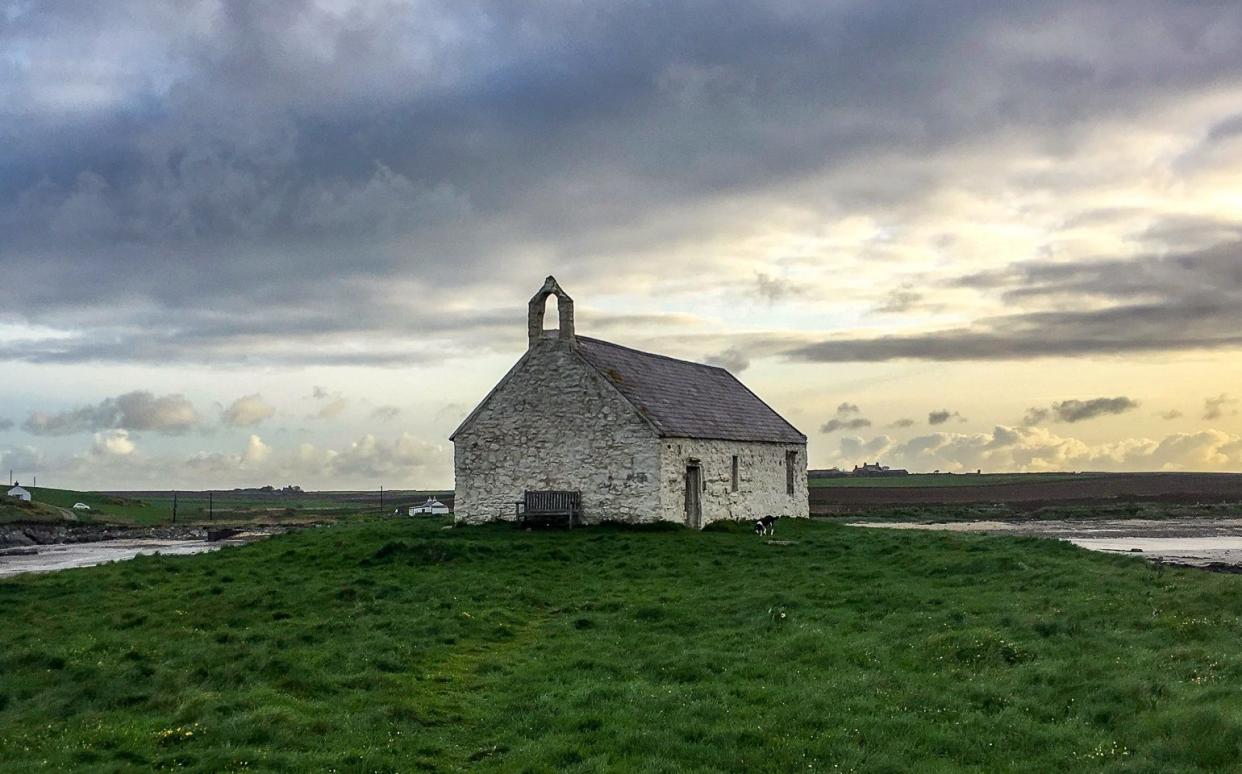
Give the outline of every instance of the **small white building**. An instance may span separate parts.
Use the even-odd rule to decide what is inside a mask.
[[[411,506],[408,511],[410,516],[423,515],[446,515],[450,513],[449,508],[438,500],[434,498],[429,497],[425,503],[417,506]]]
[[[30,492],[23,488],[18,484],[7,491],[8,496],[29,502],[32,498]]]

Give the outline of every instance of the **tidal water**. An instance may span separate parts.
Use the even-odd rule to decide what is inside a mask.
[[[1136,519],[1078,519],[1056,520],[973,521],[934,523],[855,522],[851,526],[879,528],[976,532],[1042,537],[1065,540],[1086,549],[1114,553],[1124,553],[1169,562],[1198,566],[1221,564],[1242,567],[1242,519],[1181,518],[1156,520]]]
[[[47,572],[98,565],[109,562],[128,560],[143,554],[182,555],[196,554],[216,550],[226,545],[236,544],[241,541],[172,540],[154,539],[124,539],[93,542],[33,546],[37,553],[30,555],[0,555],[0,578],[33,572]]]

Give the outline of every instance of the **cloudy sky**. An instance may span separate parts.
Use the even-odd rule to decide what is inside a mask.
[[[0,0],[0,464],[43,484],[114,489],[299,484],[308,488],[451,486],[451,430],[525,348],[525,302],[551,272],[575,298],[579,333],[729,367],[808,435],[813,467],[881,460],[919,470],[1242,469],[1242,5],[1231,1],[810,2],[352,1]]]

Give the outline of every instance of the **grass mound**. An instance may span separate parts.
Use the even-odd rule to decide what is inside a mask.
[[[0,758],[6,769],[187,769],[592,771],[596,770],[1133,771],[1236,770],[1242,761],[1242,650],[1242,577],[1152,567],[1140,559],[1092,554],[1053,541],[856,529],[831,524],[781,522],[782,546],[730,528],[717,532],[578,529],[567,532],[525,532],[505,526],[441,530],[442,522],[401,520],[322,528],[195,557],[144,557],[122,564],[0,581]]]
[[[66,519],[65,514],[60,510],[42,503],[25,501],[6,496],[0,491],[0,524],[16,522],[60,522]]]

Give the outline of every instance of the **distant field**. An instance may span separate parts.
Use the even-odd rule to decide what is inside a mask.
[[[210,522],[215,523],[245,522],[252,523],[312,521],[364,515],[379,515],[381,506],[378,492],[311,492],[296,494],[243,490],[208,492],[176,492],[176,518],[178,523]],[[87,492],[28,486],[35,502],[67,509],[80,502],[90,506],[90,511],[73,511],[78,520],[141,525],[168,524],[173,520],[174,493],[169,491]],[[383,511],[390,514],[393,509],[424,501],[429,496],[437,496],[452,503],[451,493],[403,490],[384,493]]]
[[[1080,473],[1011,473],[989,474],[934,474],[913,474],[902,476],[877,476],[810,478],[807,484],[812,488],[847,488],[943,487],[986,486],[1017,483],[1045,483],[1068,480],[1082,480],[1108,474]]]
[[[315,529],[194,557],[146,557],[106,566],[0,581],[0,768],[13,771],[592,771],[1143,772],[1238,771],[1242,763],[1241,577],[1154,566],[1139,558],[1094,554],[1051,540],[866,530],[825,523],[782,523],[778,545],[757,538],[742,526],[710,531],[593,529],[529,533],[504,525],[444,530],[440,519],[369,521]]]
[[[1168,473],[1052,473],[1048,474],[1017,474],[936,476],[916,475],[856,480],[865,483],[840,485],[835,483],[855,479],[815,479],[810,482],[810,509],[814,515],[848,514],[904,507],[964,505],[1003,505],[1026,511],[1052,506],[1098,503],[1145,502],[1192,505],[1197,504],[1242,502],[1242,474]],[[816,485],[821,482],[834,482],[830,485]]]

